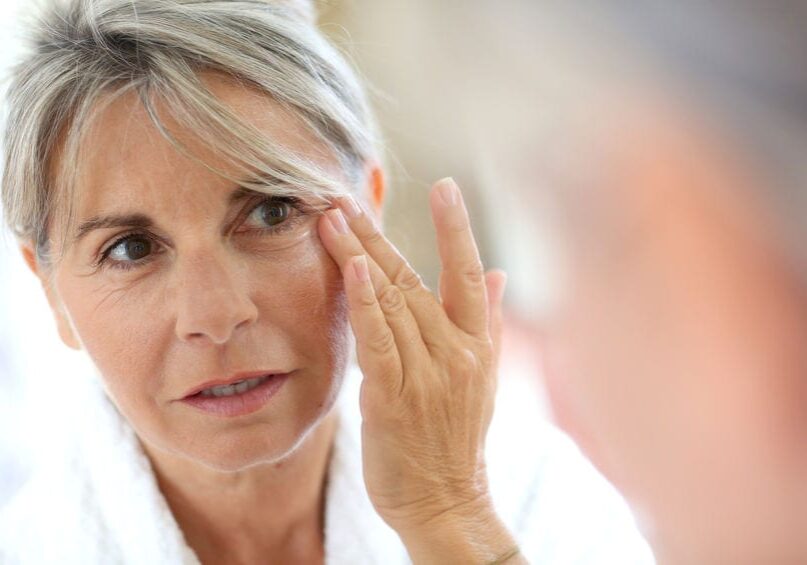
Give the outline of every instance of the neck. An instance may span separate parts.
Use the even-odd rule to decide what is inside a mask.
[[[144,444],[144,448],[152,462],[159,486],[189,545],[194,549],[201,561],[222,563],[226,560],[249,562],[304,562],[319,561],[323,552],[325,492],[324,485],[336,424],[336,413],[332,412],[317,426],[294,452],[279,462],[259,464],[237,472],[221,472]]]

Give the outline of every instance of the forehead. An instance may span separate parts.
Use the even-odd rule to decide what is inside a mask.
[[[209,170],[204,164],[233,173],[237,177],[242,176],[213,148],[202,142],[196,134],[182,127],[161,101],[154,102],[157,112],[165,128],[202,163],[180,153],[156,128],[135,91],[129,91],[105,105],[101,105],[82,142],[75,199],[78,218],[147,201],[152,196],[165,200],[185,199],[192,193],[196,200],[202,195],[233,189],[232,182]],[[322,142],[305,127],[300,119],[269,96],[247,86],[242,85],[215,73],[203,73],[200,77],[212,94],[244,122],[258,129],[268,140],[337,174],[338,166]]]

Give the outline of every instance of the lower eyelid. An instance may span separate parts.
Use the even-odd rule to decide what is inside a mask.
[[[247,229],[240,232],[236,229],[236,233],[248,233],[246,234],[257,232],[260,234],[264,234],[268,232],[277,232],[293,228],[299,223],[307,218],[310,214],[307,213],[293,206],[292,207],[291,214],[287,220],[275,226],[267,226]]]
[[[129,270],[146,264],[154,259],[165,251],[161,244],[153,238],[149,238],[154,246],[154,250],[149,255],[142,259],[134,261],[117,261],[108,257],[111,250],[124,241],[126,236],[124,236],[102,253],[102,258],[96,263],[100,267],[109,266],[123,270]],[[292,206],[292,214],[287,221],[272,227],[268,226],[263,228],[258,228],[247,230],[243,232],[248,234],[256,232],[261,235],[271,232],[275,233],[288,230],[293,228],[314,214]],[[135,236],[140,234],[129,234]]]
[[[152,238],[148,237],[152,245],[152,252],[142,259],[133,261],[121,261],[110,258],[110,255],[113,249],[125,241],[128,236],[124,236],[118,240],[105,250],[95,265],[102,268],[108,266],[121,269],[133,268],[151,261],[156,256],[162,253],[164,250],[159,242]],[[136,236],[141,234],[131,234],[132,237]],[[121,265],[126,265],[129,267],[121,267]]]

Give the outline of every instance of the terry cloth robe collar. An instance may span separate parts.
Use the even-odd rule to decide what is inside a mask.
[[[73,407],[73,442],[54,452],[41,472],[34,476],[0,514],[0,563],[100,564],[200,565],[198,558],[188,545],[158,486],[150,463],[133,430],[104,393],[98,375],[72,387],[76,396],[70,403]],[[325,552],[327,565],[369,563],[408,563],[407,555],[398,537],[380,518],[373,509],[363,484],[360,445],[360,423],[357,405],[351,408],[350,401],[358,402],[358,370],[349,371],[335,409],[340,412],[326,483]]]

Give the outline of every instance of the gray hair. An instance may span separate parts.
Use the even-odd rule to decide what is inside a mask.
[[[49,229],[57,213],[66,230],[71,221],[81,139],[99,109],[127,91],[135,91],[154,125],[177,149],[218,174],[250,189],[277,194],[307,194],[320,199],[358,188],[367,161],[376,158],[376,127],[358,78],[343,57],[315,28],[312,3],[300,0],[48,0],[30,26],[30,50],[12,71],[4,145],[2,197],[6,221],[18,238],[35,244],[39,260],[52,265]],[[215,98],[200,79],[200,71],[215,71],[266,94],[299,119],[340,162],[349,186],[323,171],[322,167],[272,142]],[[155,99],[165,102],[173,117],[245,174],[238,179],[192,155],[167,129],[156,112]],[[56,172],[51,169],[55,160],[62,164]]]

